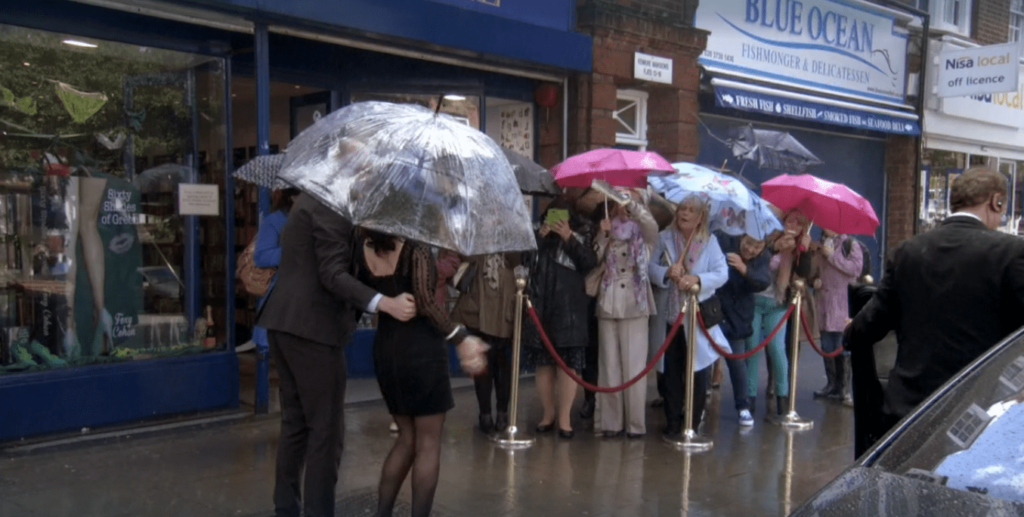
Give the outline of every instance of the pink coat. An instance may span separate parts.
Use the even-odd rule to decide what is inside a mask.
[[[849,317],[848,300],[848,285],[854,282],[861,272],[863,261],[862,253],[857,243],[853,243],[849,256],[843,256],[843,243],[849,238],[844,235],[834,237],[835,243],[835,251],[827,258],[820,251],[817,258],[819,262],[821,287],[815,290],[820,332],[841,332],[845,329],[846,321]]]

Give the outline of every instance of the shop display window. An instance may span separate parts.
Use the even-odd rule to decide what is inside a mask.
[[[951,188],[954,180],[967,168],[978,166],[988,167],[1004,174],[1007,180],[1009,202],[1007,210],[1001,222],[999,230],[1010,234],[1024,235],[1024,218],[1021,213],[1024,202],[1024,180],[1021,176],[1024,163],[997,157],[936,150],[925,150],[925,169],[921,172],[924,187],[921,212],[921,232],[933,228],[951,213],[949,204]]]
[[[195,353],[223,348],[225,279],[224,218],[183,218],[178,209],[178,185],[188,183],[221,183],[224,173],[224,65],[222,59],[24,28],[0,25],[0,375]],[[199,256],[197,268],[186,264],[190,244]],[[189,314],[189,296],[196,300]]]

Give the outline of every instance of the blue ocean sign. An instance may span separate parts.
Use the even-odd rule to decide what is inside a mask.
[[[772,82],[806,88],[820,88],[836,94],[860,99],[901,103],[905,100],[907,40],[906,30],[898,26],[895,12],[863,2],[839,0],[717,0],[699,2],[695,25],[710,32],[706,49],[700,58],[701,63],[711,69],[744,73]]]
[[[773,94],[715,85],[716,105],[723,107],[778,117],[784,117],[818,123],[843,126],[862,130],[907,135],[920,135],[920,127],[914,115],[898,110],[861,109],[855,103],[832,104],[815,101],[813,96],[806,96],[805,100],[791,98]]]

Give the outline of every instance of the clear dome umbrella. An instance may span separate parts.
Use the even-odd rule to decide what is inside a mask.
[[[351,105],[328,115],[296,137],[287,147],[279,178],[313,196],[358,226],[452,250],[467,256],[537,249],[531,219],[511,165],[499,146],[485,134],[450,117],[416,105],[366,102]]]

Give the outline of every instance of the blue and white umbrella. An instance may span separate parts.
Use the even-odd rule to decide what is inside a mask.
[[[676,172],[666,176],[648,176],[648,182],[653,188],[671,202],[678,204],[691,195],[696,195],[710,203],[709,227],[713,231],[720,230],[731,235],[747,234],[762,240],[773,231],[782,229],[782,225],[771,210],[769,204],[752,192],[738,179],[692,163],[676,163],[672,165]]]

